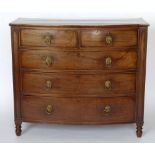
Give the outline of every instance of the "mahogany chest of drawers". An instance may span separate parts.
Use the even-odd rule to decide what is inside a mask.
[[[21,126],[22,122],[36,122],[51,123],[74,124],[101,124],[124,123],[136,123],[137,127],[137,136],[141,138],[142,132],[144,109],[145,68],[146,64],[147,34],[148,24],[141,19],[120,20],[84,21],[41,20],[33,19],[18,19],[11,23],[12,46],[13,68],[14,100],[16,134],[21,136]]]

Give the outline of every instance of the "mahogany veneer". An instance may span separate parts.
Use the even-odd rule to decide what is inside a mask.
[[[136,123],[137,127],[137,136],[141,138],[144,115],[144,101],[145,79],[147,36],[148,25],[144,20],[140,19],[120,20],[80,21],[45,20],[31,19],[18,19],[11,23],[12,45],[13,69],[14,97],[15,120],[16,128],[16,134],[21,136],[21,126],[22,122],[30,122],[78,124],[100,124],[123,123]]]

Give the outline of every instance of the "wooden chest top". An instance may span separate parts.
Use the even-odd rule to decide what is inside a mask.
[[[143,18],[127,19],[122,19],[100,20],[68,20],[60,20],[42,19],[37,19],[31,18],[33,19],[27,18],[18,18],[18,19],[10,23],[11,26],[15,25],[26,26],[74,26],[72,27],[77,26],[140,26],[138,25],[144,26],[148,26],[149,24],[142,19]]]

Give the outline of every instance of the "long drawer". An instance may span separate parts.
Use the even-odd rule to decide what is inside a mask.
[[[123,69],[127,70],[128,69],[136,69],[137,61],[137,54],[136,50],[132,49],[128,50],[122,49],[124,50],[108,51],[104,51],[88,52],[68,51],[38,50],[27,50],[21,51],[21,66],[22,68],[31,69],[41,69],[52,70],[50,69],[57,70],[104,70],[108,69],[112,70]]]
[[[39,97],[28,97],[24,96],[23,98],[22,96],[22,117],[23,121],[38,122],[70,123],[81,124],[98,124],[111,123],[115,123],[134,122],[135,118],[135,99],[131,97],[111,98],[61,98]]]
[[[135,85],[136,77],[134,73],[116,73],[96,74],[75,74],[62,72],[58,73],[33,73],[29,72],[25,73],[25,71],[22,76],[23,76],[22,80],[22,89],[23,93],[27,94],[32,93],[38,93],[51,95],[54,94],[64,94],[68,95],[72,94],[77,95],[77,94],[102,95],[108,94],[109,95],[114,95],[124,93],[122,94],[135,93]]]

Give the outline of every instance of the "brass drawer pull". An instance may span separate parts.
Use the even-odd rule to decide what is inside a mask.
[[[111,35],[110,34],[106,36],[105,39],[107,45],[112,45],[113,41],[113,39]]]
[[[52,57],[48,56],[47,56],[45,60],[47,66],[49,66],[53,64],[53,60]]]
[[[105,89],[111,89],[112,87],[111,81],[107,80],[109,81],[105,81]]]
[[[49,33],[48,33],[44,35],[43,34],[43,38],[44,44],[45,42],[48,46],[52,45],[54,37]]]
[[[104,112],[106,113],[110,113],[111,111],[111,106],[108,105],[104,107]]]
[[[46,88],[51,89],[52,87],[52,82],[49,80],[47,80],[45,84],[46,86]]]
[[[53,110],[53,106],[52,105],[48,105],[46,108],[46,112],[48,115],[52,114]]]
[[[107,57],[105,60],[105,63],[107,67],[110,67],[112,65],[112,61],[111,57]]]

